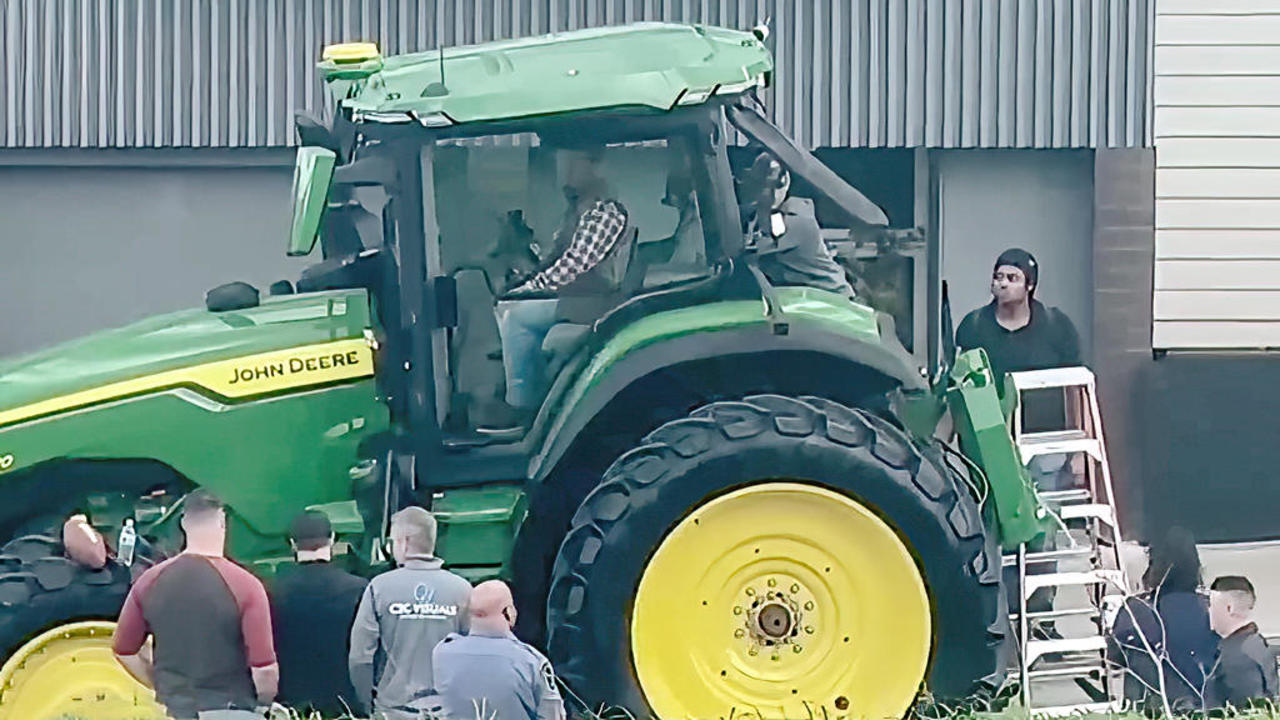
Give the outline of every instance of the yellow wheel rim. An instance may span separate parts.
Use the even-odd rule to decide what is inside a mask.
[[[31,640],[8,659],[0,670],[0,720],[49,720],[67,718],[79,720],[145,720],[165,718],[164,712],[155,702],[152,692],[134,681],[115,660],[110,646],[115,623],[101,621],[87,621],[63,625],[50,630]]]
[[[920,687],[930,656],[931,615],[927,589],[911,554],[892,528],[864,506],[844,495],[811,485],[776,481],[744,488],[716,498],[693,511],[664,539],[643,572],[635,600],[631,629],[633,658],[641,687],[654,712],[664,719],[756,716],[798,718],[825,716],[831,718],[899,718],[907,711]]]

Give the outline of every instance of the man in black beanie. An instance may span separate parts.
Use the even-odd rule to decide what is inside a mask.
[[[1081,365],[1079,336],[1070,318],[1058,308],[1049,308],[1033,298],[1038,285],[1039,266],[1033,256],[1025,250],[1015,248],[1004,251],[995,262],[990,286],[993,302],[968,313],[956,331],[956,345],[963,350],[982,348],[986,350],[998,382],[1002,382],[1004,373]],[[1028,432],[1038,429],[1061,429],[1062,417],[1060,403],[1058,408],[1024,408]]]
[[[1082,365],[1077,329],[1068,316],[1057,308],[1049,308],[1034,299],[1040,268],[1034,257],[1025,250],[1014,248],[1003,252],[995,262],[990,287],[992,302],[967,314],[956,331],[956,346],[963,350],[986,349],[999,388],[1003,387],[1005,373]],[[1023,427],[1026,432],[1062,430],[1066,424],[1064,395],[1060,389],[1027,392],[1023,398]],[[1072,486],[1076,481],[1066,454],[1051,454],[1033,457],[1027,468],[1041,491],[1063,490]],[[1050,586],[1035,591],[1028,603],[1030,613],[1052,610],[1055,594]],[[1051,620],[1033,627],[1033,633],[1042,638],[1059,637]],[[1054,538],[1046,536],[1031,546],[1030,551],[1053,550]],[[1040,563],[1029,570],[1031,574],[1055,572],[1055,563]],[[1009,588],[1016,588],[1016,574],[1010,574]]]

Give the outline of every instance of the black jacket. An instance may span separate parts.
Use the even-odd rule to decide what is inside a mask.
[[[1205,690],[1205,708],[1209,710],[1227,707],[1243,708],[1254,700],[1276,700],[1278,691],[1277,664],[1267,644],[1254,624],[1250,623],[1220,641],[1217,658],[1210,673]]]
[[[326,562],[306,562],[286,571],[275,585],[271,600],[276,651],[280,668],[279,700],[283,703],[300,710],[313,709],[335,717],[345,714],[348,708],[359,710],[348,674],[348,645],[351,626],[367,581]]]

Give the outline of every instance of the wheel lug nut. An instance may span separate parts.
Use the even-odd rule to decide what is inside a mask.
[[[750,587],[745,590],[745,594],[748,596],[755,596],[755,589]]]
[[[775,587],[777,583],[775,579],[771,578],[767,580],[767,585],[770,587]]]
[[[758,653],[758,649],[754,647],[750,647],[747,653],[751,656],[756,656]]]
[[[779,654],[774,653],[771,657],[771,661],[777,662],[780,658]]]
[[[813,610],[815,606],[813,602],[814,601],[809,601],[804,604],[804,609],[807,610]]]
[[[742,614],[742,608],[739,606],[734,606],[733,609],[733,614],[738,615]]]
[[[792,584],[789,590],[793,593],[797,593],[801,590],[798,584]]]
[[[738,629],[734,631],[734,638],[743,638],[745,635],[745,631],[742,629]]]
[[[797,654],[801,653],[803,649],[802,646],[798,645],[794,645],[793,648],[793,652]]]
[[[813,626],[805,626],[804,631],[807,634],[813,634],[814,630]]]

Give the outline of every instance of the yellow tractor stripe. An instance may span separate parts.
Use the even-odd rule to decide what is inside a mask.
[[[372,349],[364,338],[308,345],[186,367],[113,383],[0,412],[0,427],[37,417],[105,402],[119,398],[181,385],[194,385],[226,398],[237,399],[370,376],[374,373]]]

